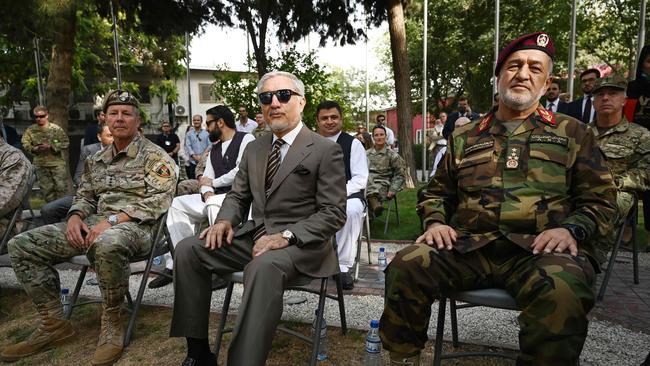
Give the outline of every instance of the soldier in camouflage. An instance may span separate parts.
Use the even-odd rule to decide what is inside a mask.
[[[611,218],[616,216],[615,189],[612,177],[591,130],[573,118],[547,111],[538,101],[550,84],[554,47],[547,34],[533,33],[514,40],[499,54],[494,76],[498,76],[499,108],[481,119],[455,130],[449,141],[448,150],[417,209],[427,230],[413,245],[399,252],[386,270],[385,308],[380,322],[380,334],[384,347],[389,349],[392,365],[418,365],[420,352],[427,340],[427,331],[433,301],[449,291],[501,287],[514,297],[521,312],[518,319],[520,325],[518,365],[577,365],[587,333],[587,314],[594,305],[595,297],[593,286],[598,265],[592,240],[595,234],[606,235],[612,227]]]
[[[270,126],[267,125],[262,113],[257,113],[255,119],[255,120],[258,125],[256,128],[252,133],[256,139],[257,138],[258,138],[270,132],[271,132]]]
[[[650,131],[640,125],[629,123],[623,113],[623,109],[626,101],[626,92],[627,82],[622,76],[615,75],[598,79],[593,90],[596,116],[593,122],[589,124],[603,153],[607,158],[607,163],[614,177],[614,181],[617,189],[617,204],[619,212],[619,219],[615,227],[621,227],[634,203],[634,193],[650,189]],[[595,244],[597,257],[599,261],[604,261],[608,252],[614,244],[616,233],[615,229],[607,236],[599,237]]]
[[[28,184],[32,178],[33,174],[33,170],[32,165],[22,152],[5,142],[0,134],[0,239],[4,235],[10,220],[10,217],[14,210],[20,206],[28,188]],[[0,248],[0,255],[4,253],[5,248]]]
[[[92,365],[110,365],[120,357],[123,346],[122,327],[120,323],[120,307],[128,290],[129,262],[130,257],[145,255],[150,249],[153,226],[170,206],[177,179],[177,168],[167,153],[147,139],[138,136],[137,129],[140,123],[139,103],[130,93],[118,90],[108,94],[104,103],[108,126],[114,138],[114,143],[87,159],[83,175],[66,223],[47,225],[18,235],[9,242],[9,251],[16,276],[34,302],[41,318],[41,323],[27,340],[5,348],[0,354],[0,360],[14,361],[63,343],[72,338],[75,333],[69,321],[65,319],[59,299],[60,284],[57,271],[51,266],[77,255],[86,254],[95,268],[103,301],[99,342],[92,360]]]
[[[370,209],[376,217],[382,214],[383,210],[382,202],[386,200],[392,200],[395,194],[403,189],[405,181],[404,174],[405,164],[403,159],[393,150],[387,147],[386,142],[386,130],[384,126],[378,125],[373,128],[373,134],[374,146],[366,151],[366,154],[368,159],[369,173],[366,193],[368,204]]]
[[[48,121],[49,116],[47,108],[43,106],[36,106],[33,111],[36,119],[36,123],[27,128],[22,138],[23,149],[33,155],[33,163],[35,167],[38,180],[38,184],[41,190],[43,199],[47,202],[63,197],[67,194],[68,173],[66,164],[64,151],[68,149],[69,140],[64,130],[55,124]]]

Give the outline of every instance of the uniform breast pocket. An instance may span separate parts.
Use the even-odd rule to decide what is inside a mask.
[[[618,144],[609,143],[603,150],[604,155],[609,159],[626,159],[632,156],[635,151],[633,147],[624,145]]]
[[[469,191],[475,191],[490,186],[496,173],[496,164],[494,152],[491,148],[486,150],[477,152],[464,157],[458,165],[458,179],[459,189]]]
[[[568,151],[566,147],[557,145],[548,146],[535,146],[539,144],[531,144],[530,153],[530,158],[528,162],[528,167],[527,180],[529,185],[542,191],[561,193],[567,192],[567,171]]]

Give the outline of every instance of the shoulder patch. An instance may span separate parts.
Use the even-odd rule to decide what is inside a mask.
[[[557,122],[553,113],[540,106],[537,108],[537,112],[539,116],[541,121],[545,123],[554,126],[558,125],[557,124]]]
[[[529,138],[529,143],[546,143],[555,144],[563,146],[568,146],[569,138],[565,137],[553,135],[540,135],[532,134]]]
[[[488,128],[492,120],[493,114],[491,113],[489,113],[483,117],[480,121],[478,125],[478,132],[482,132]]]
[[[160,177],[165,178],[170,178],[171,176],[171,169],[167,163],[167,162],[161,160],[154,165],[153,169],[154,173]]]
[[[476,151],[485,149],[490,148],[494,146],[494,140],[488,140],[490,141],[485,141],[474,144],[464,149],[465,155],[471,154],[471,153]]]

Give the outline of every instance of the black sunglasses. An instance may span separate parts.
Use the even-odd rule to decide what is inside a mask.
[[[270,91],[261,93],[258,95],[260,103],[264,105],[268,105],[272,103],[273,94],[277,97],[278,101],[282,103],[287,103],[291,98],[291,96],[296,95],[300,96],[300,94],[289,89],[281,89],[276,91]]]
[[[35,115],[36,120],[37,119],[41,119],[46,117],[48,115]]]

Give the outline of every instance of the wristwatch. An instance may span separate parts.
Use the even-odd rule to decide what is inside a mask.
[[[111,214],[113,215],[109,215],[107,219],[108,223],[112,226],[117,225],[119,220],[118,221],[118,216],[115,214]]]
[[[282,233],[282,238],[286,239],[290,245],[295,245],[297,240],[296,239],[295,235],[290,231],[288,230],[284,230]]]
[[[565,225],[561,225],[561,227],[567,229],[575,240],[579,243],[584,242],[582,241],[586,240],[587,234],[586,232],[581,226],[572,224],[563,224]]]

